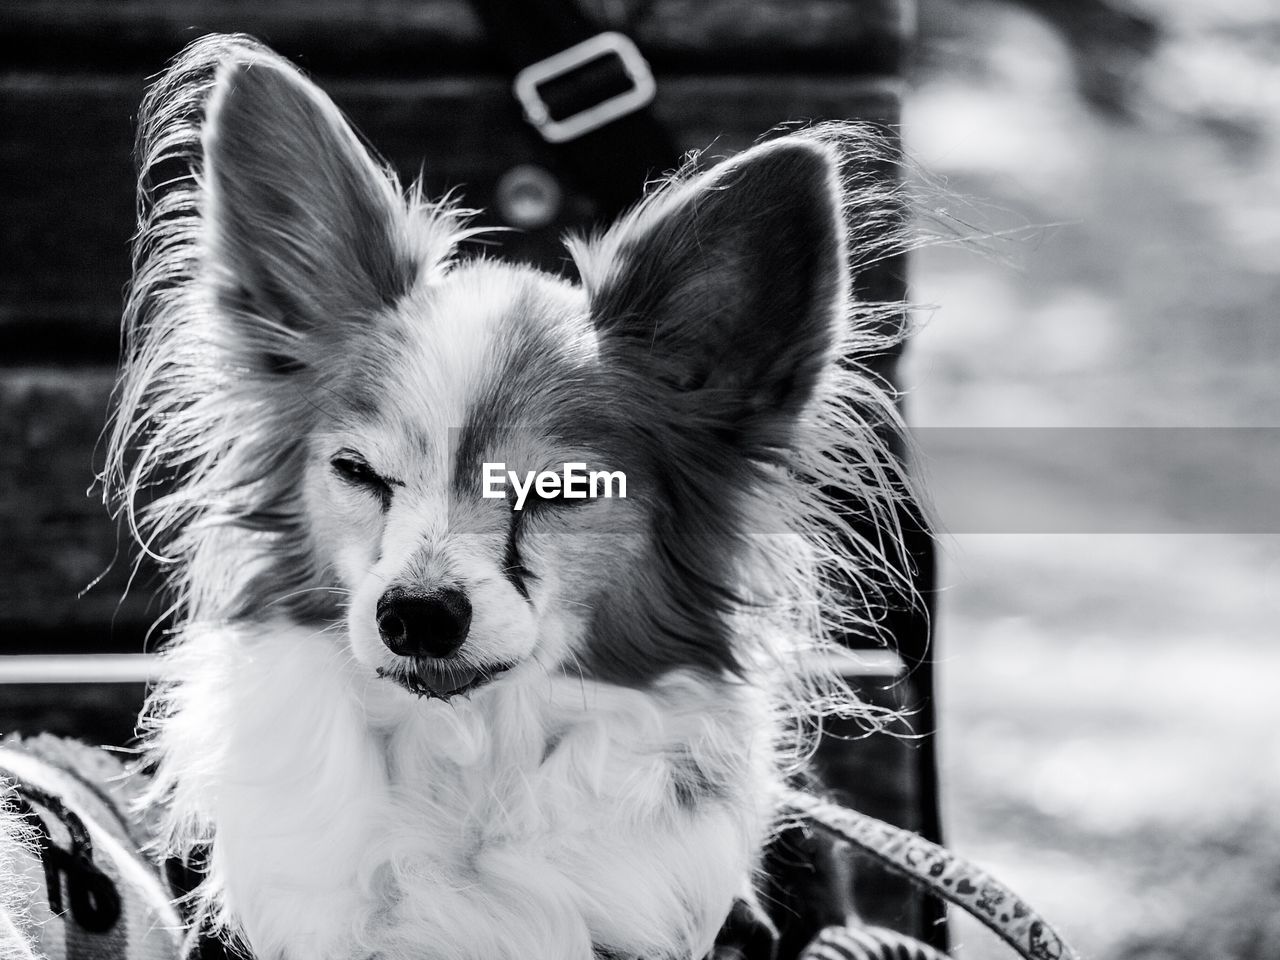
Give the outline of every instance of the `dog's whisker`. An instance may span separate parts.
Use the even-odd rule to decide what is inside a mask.
[[[352,595],[352,591],[346,588],[327,586],[318,586],[298,589],[278,596],[269,601],[267,605],[285,604],[290,600],[304,595],[326,593],[341,597],[348,597]]]

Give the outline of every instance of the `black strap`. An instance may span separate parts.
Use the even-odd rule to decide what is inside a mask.
[[[682,153],[649,107],[644,107],[569,141],[551,144],[573,184],[596,203],[599,220],[610,221],[640,198],[646,181],[678,166]],[[471,0],[485,30],[512,74],[600,33],[603,28],[591,20],[575,0]],[[616,57],[602,57],[543,86],[541,92],[553,116],[560,118],[599,101],[631,83]]]

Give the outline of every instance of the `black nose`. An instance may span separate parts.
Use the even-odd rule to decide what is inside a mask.
[[[471,604],[464,592],[454,588],[446,588],[419,595],[410,593],[402,588],[391,588],[379,599],[376,612],[380,636],[386,646],[396,655],[441,658],[450,655],[460,647],[468,634],[472,612]]]

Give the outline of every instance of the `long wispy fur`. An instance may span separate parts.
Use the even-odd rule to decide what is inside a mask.
[[[697,162],[657,186],[615,227],[570,244],[581,288],[524,268],[459,258],[469,213],[403,190],[299,73],[243,37],[210,37],[193,45],[149,92],[140,114],[139,231],[105,483],[145,551],[165,564],[179,628],[170,646],[168,678],[150,703],[156,798],[169,806],[168,850],[210,846],[199,911],[262,958],[700,956],[735,897],[748,897],[759,850],[777,823],[775,788],[799,757],[797,734],[814,715],[861,709],[833,677],[813,665],[851,631],[873,633],[884,590],[906,583],[896,526],[903,479],[885,433],[898,427],[885,384],[852,360],[890,350],[901,333],[900,307],[857,302],[851,276],[901,248],[903,203],[874,168],[889,160],[876,134],[849,123],[796,132],[708,170]],[[502,536],[475,504],[449,515],[467,535],[438,534],[427,495],[352,508],[384,532],[364,560],[340,510],[325,503],[330,436],[378,444],[400,473],[416,470],[396,438],[417,444],[423,461],[491,444],[527,451],[583,451],[626,462],[635,500],[610,506],[619,521],[533,519]],[[372,669],[384,652],[366,624],[390,577],[471,583],[478,622],[494,608],[491,661],[517,666],[463,698],[417,700]],[[815,279],[794,295],[812,318],[793,337],[733,327],[736,296],[774,268]],[[319,205],[346,196],[336,214],[319,220],[295,197],[238,192],[276,172],[236,166],[257,139],[283,136],[285,161],[313,172]],[[261,79],[312,123],[288,157],[288,138],[235,98]],[[734,220],[742,211],[815,243],[764,251]],[[255,262],[234,260],[257,241],[269,249],[271,277],[253,276]],[[438,370],[456,389],[418,380],[414,370]],[[484,653],[462,649],[467,668],[485,668]],[[771,176],[800,185],[796,196],[770,187]],[[313,127],[334,157],[316,162]]]
[[[35,960],[35,954],[30,943],[30,904],[36,896],[37,886],[35,879],[25,868],[39,861],[34,833],[10,802],[14,795],[13,786],[0,776],[0,956],[14,960]]]

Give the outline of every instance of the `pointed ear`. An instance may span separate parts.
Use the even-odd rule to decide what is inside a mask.
[[[404,242],[404,205],[394,181],[373,160],[331,100],[289,64],[263,51],[220,67],[210,99],[203,132],[205,207],[218,301],[231,316],[265,321],[266,330],[307,334],[347,322],[361,321],[408,290],[418,269]]]
[[[701,414],[739,422],[758,415],[792,417],[808,401],[816,381],[829,358],[847,290],[844,237],[836,156],[827,146],[800,138],[785,138],[755,148],[643,206],[606,235],[594,253],[585,254],[586,276],[600,337],[622,360],[675,390],[689,394]]]

